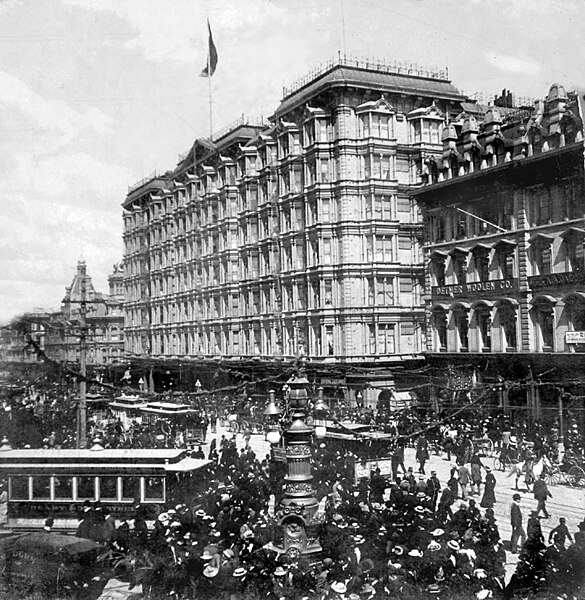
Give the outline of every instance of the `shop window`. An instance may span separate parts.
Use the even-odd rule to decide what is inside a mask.
[[[50,499],[51,495],[50,490],[50,476],[33,476],[33,499],[42,499],[46,500]]]

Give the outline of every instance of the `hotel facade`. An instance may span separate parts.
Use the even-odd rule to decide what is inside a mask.
[[[362,369],[386,367],[394,369],[421,360],[425,347],[423,289],[422,220],[410,191],[421,182],[423,164],[441,160],[443,127],[461,113],[466,100],[442,73],[432,73],[404,67],[338,59],[285,91],[282,101],[266,124],[243,119],[209,139],[198,139],[173,170],[147,178],[131,188],[123,204],[125,284],[125,350],[132,356],[242,361],[293,360],[303,357],[310,368],[349,365]]]

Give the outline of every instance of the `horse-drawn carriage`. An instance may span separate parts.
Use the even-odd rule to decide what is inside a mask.
[[[244,433],[248,431],[252,434],[256,433],[260,434],[265,432],[265,425],[263,417],[263,410],[266,400],[264,397],[247,397],[249,398],[238,399],[233,401],[224,407],[223,411],[219,416],[220,425],[232,433]]]

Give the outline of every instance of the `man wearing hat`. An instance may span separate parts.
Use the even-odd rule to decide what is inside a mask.
[[[548,489],[545,481],[545,477],[544,473],[540,475],[540,478],[535,481],[533,489],[534,498],[538,501],[536,512],[538,516],[542,510],[544,514],[544,518],[548,519],[549,515],[546,506],[546,501],[548,497],[552,498],[552,495]]]
[[[511,553],[517,554],[518,542],[521,537],[521,545],[524,545],[526,538],[526,533],[523,527],[523,518],[520,506],[521,495],[517,493],[513,495],[513,501],[510,514],[512,530],[511,539]]]
[[[436,471],[433,470],[430,477],[427,482],[426,491],[426,495],[430,498],[429,502],[429,506],[435,513],[437,501],[441,490],[441,485],[438,479]]]

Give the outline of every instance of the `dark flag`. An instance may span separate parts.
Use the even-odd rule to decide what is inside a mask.
[[[211,77],[215,72],[218,61],[218,56],[216,48],[213,39],[211,30],[210,25],[208,20],[209,41],[208,58],[207,65],[202,71],[200,75],[202,77]]]

